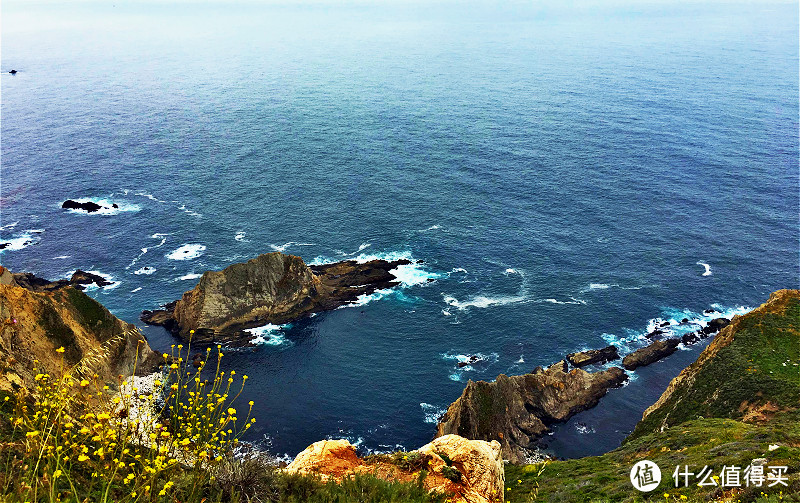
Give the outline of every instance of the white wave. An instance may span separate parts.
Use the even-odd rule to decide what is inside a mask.
[[[147,198],[152,201],[164,204],[176,204],[177,209],[186,213],[192,216],[199,217],[203,216],[199,213],[194,211],[187,208],[186,205],[176,200],[162,200],[158,198],[151,194],[141,191],[136,191],[134,195]],[[126,195],[129,191],[126,189],[122,189]]]
[[[131,293],[134,293],[142,290],[142,287],[137,287],[137,288],[131,291]]]
[[[453,268],[451,271],[451,273],[462,273],[466,274],[467,272],[467,270],[463,268],[457,267],[459,268]]]
[[[189,273],[176,278],[177,281],[189,280],[198,279],[203,276],[202,275],[202,274],[193,273]]]
[[[145,266],[135,271],[134,270],[134,274],[141,275],[150,275],[156,272],[156,268],[148,266]]]
[[[352,307],[359,307],[367,304],[372,301],[379,300],[395,292],[391,288],[374,291],[370,294],[363,294],[358,296],[355,301],[338,307],[337,309],[344,309]]]
[[[579,434],[588,434],[595,433],[595,429],[592,427],[582,423],[576,423],[575,426],[576,429]]]
[[[138,262],[141,258],[143,256],[150,251],[151,247],[144,247],[140,249],[140,252],[131,262],[125,269],[129,269]],[[161,234],[157,233],[150,236],[153,239],[161,239],[160,243],[152,247],[152,249],[158,248],[162,246],[166,243],[168,234]]]
[[[1,226],[0,227],[0,231],[3,230],[9,230],[15,228],[19,223],[19,221],[15,221],[15,222]]]
[[[285,336],[283,331],[291,326],[289,324],[283,325],[276,325],[267,323],[266,325],[244,330],[253,335],[252,343],[258,345],[280,346],[285,345],[290,345],[291,343]]]
[[[87,197],[82,198],[74,198],[71,200],[82,203],[92,202],[102,207],[94,212],[90,213],[86,211],[78,209],[67,209],[69,213],[89,215],[97,215],[110,216],[125,212],[137,212],[141,210],[140,206],[136,204],[121,200],[111,200],[107,198]],[[114,204],[118,205],[115,209]]]
[[[105,280],[111,284],[102,287],[98,287],[95,283],[85,285],[81,285],[88,291],[100,289],[103,290],[110,290],[114,289],[120,285],[122,281],[116,281],[111,274],[103,273],[99,271],[93,270],[86,270],[85,272],[96,275],[101,277]],[[66,278],[70,278],[77,271],[73,270],[68,272],[65,276]]]
[[[238,231],[234,237],[235,240],[239,242],[243,242],[250,241],[245,239],[246,233],[247,232],[241,231],[239,233]]]
[[[275,251],[283,253],[290,247],[295,246],[314,246],[314,244],[312,243],[288,242],[282,245],[278,245],[270,244],[269,246]]]
[[[32,230],[27,230],[23,231],[9,239],[0,239],[0,245],[5,245],[0,251],[18,251],[30,246],[38,244],[41,240],[40,234],[45,231],[38,229],[34,229]]]
[[[554,298],[550,298],[540,299],[536,300],[537,303],[548,303],[562,305],[586,305],[586,301],[574,297],[570,297],[570,300],[562,301],[564,300],[559,300]]]
[[[514,363],[520,363],[518,364],[525,363],[523,355],[521,355],[519,359]]]
[[[451,380],[457,382],[461,382],[462,380],[462,374],[457,372],[453,373],[452,373],[447,377]]]
[[[201,244],[185,244],[164,256],[171,260],[190,260],[201,256],[206,249],[206,246]]]
[[[443,310],[441,311],[444,316],[452,316],[452,313],[449,311],[445,309],[441,309]]]
[[[436,224],[424,229],[422,229],[417,232],[424,232],[441,229],[441,226],[437,224]]]
[[[703,266],[705,270],[702,274],[702,276],[708,276],[712,275],[711,266],[708,264],[701,261],[699,261],[695,264]]]
[[[422,402],[424,403],[420,403],[424,417],[424,422],[431,424],[438,424],[439,420],[446,412],[448,408],[435,407],[437,406]]]
[[[61,255],[63,256],[59,256],[53,257],[54,260],[61,259],[67,259],[72,257],[69,255]]]
[[[518,272],[516,269],[512,268],[507,268],[504,272],[505,275],[518,274]]]
[[[467,300],[461,301],[450,295],[442,294],[445,302],[449,305],[463,311],[471,307],[484,309],[489,307],[513,304],[525,302],[529,300],[526,296],[500,296],[496,297],[476,296]]]

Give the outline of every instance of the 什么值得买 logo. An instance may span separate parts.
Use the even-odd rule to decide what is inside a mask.
[[[661,480],[661,471],[657,464],[648,460],[642,460],[633,465],[630,472],[630,479],[633,486],[638,490],[644,492],[648,492],[657,488]]]

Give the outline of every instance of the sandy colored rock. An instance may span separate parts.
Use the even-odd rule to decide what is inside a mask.
[[[456,435],[447,435],[438,438],[414,452],[418,453],[420,461],[427,471],[423,484],[426,490],[449,494],[453,503],[502,503],[504,496],[504,471],[500,444],[495,441],[468,440]],[[358,458],[355,448],[346,440],[323,440],[313,444],[300,453],[290,465],[284,469],[289,473],[315,475],[324,480],[332,479],[337,480],[356,474],[370,474],[386,480],[413,482],[418,480],[419,472],[404,470],[394,463],[391,455],[380,455],[365,459]],[[442,475],[442,469],[448,466],[449,461],[450,466],[461,473],[461,481],[455,482]]]
[[[449,434],[440,437],[420,448],[418,452],[430,455],[433,459],[430,465],[435,473],[439,473],[446,464],[440,454],[445,454],[452,462],[452,466],[462,473],[463,497],[464,501],[480,503],[485,503],[503,500],[504,490],[504,471],[501,444],[497,441],[468,440],[457,435]],[[431,489],[445,492],[449,484],[444,484],[440,487],[432,486]]]

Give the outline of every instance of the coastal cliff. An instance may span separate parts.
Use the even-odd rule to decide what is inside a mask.
[[[127,376],[137,371],[146,372],[158,364],[158,358],[136,327],[117,318],[99,303],[66,281],[50,282],[28,273],[11,274],[7,269],[0,267],[0,356],[2,367],[0,374],[0,390],[13,391],[21,387],[32,388],[36,373],[58,373],[62,356],[55,351],[63,346],[63,362],[81,376],[91,378],[96,374],[100,380],[114,387],[120,375]]]
[[[437,436],[456,434],[472,439],[497,440],[501,443],[503,458],[513,463],[524,463],[535,451],[536,441],[550,430],[548,425],[565,421],[576,413],[594,407],[610,388],[622,385],[627,379],[625,372],[616,366],[593,374],[580,369],[569,370],[564,360],[544,369],[538,367],[531,373],[518,376],[499,375],[494,382],[469,381],[461,396],[451,405],[437,426]]]
[[[778,290],[771,295],[766,303],[744,315],[734,317],[694,362],[673,379],[660,398],[644,412],[642,419],[620,447],[603,455],[567,460],[551,460],[539,477],[534,476],[543,465],[506,465],[506,477],[520,482],[508,486],[506,496],[511,501],[523,500],[535,488],[542,500],[565,502],[629,502],[660,499],[698,501],[796,501],[800,490],[800,290]],[[722,487],[716,481],[704,487],[694,483],[676,488],[670,473],[679,465],[695,472],[708,465],[717,475],[724,466],[744,469],[751,465],[787,467],[787,477],[781,485]],[[632,465],[643,458],[653,462],[662,469],[662,482],[652,493],[640,493],[632,488],[629,478]]]
[[[751,420],[767,420],[778,412],[800,409],[800,294],[800,290],[780,290],[772,293],[767,302],[744,316],[737,316],[723,329],[693,363],[672,380],[658,401],[645,411],[642,419],[629,439],[668,428],[699,416]]]
[[[203,274],[195,288],[183,294],[182,298],[156,311],[144,311],[141,318],[146,323],[163,326],[180,337],[188,339],[193,330],[193,340],[197,342],[224,342],[235,345],[247,345],[252,336],[244,330],[270,324],[284,324],[312,314],[333,309],[357,300],[359,296],[370,294],[377,290],[400,285],[392,271],[400,266],[411,264],[408,260],[374,260],[367,262],[347,261],[330,264],[307,266],[300,257],[275,252],[261,255],[247,262],[234,264],[220,271],[208,271]]]

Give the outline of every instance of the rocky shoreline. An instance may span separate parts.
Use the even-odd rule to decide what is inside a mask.
[[[281,325],[321,312],[331,310],[357,301],[359,297],[370,294],[378,290],[399,286],[400,282],[392,271],[412,262],[406,259],[391,261],[377,259],[366,262],[349,261],[309,266],[299,257],[275,252],[261,255],[247,262],[234,264],[220,271],[208,271],[203,274],[195,288],[183,294],[182,298],[152,311],[143,311],[140,319],[146,323],[165,327],[176,336],[199,343],[222,343],[232,346],[249,346],[254,336],[246,330],[270,324]]]

